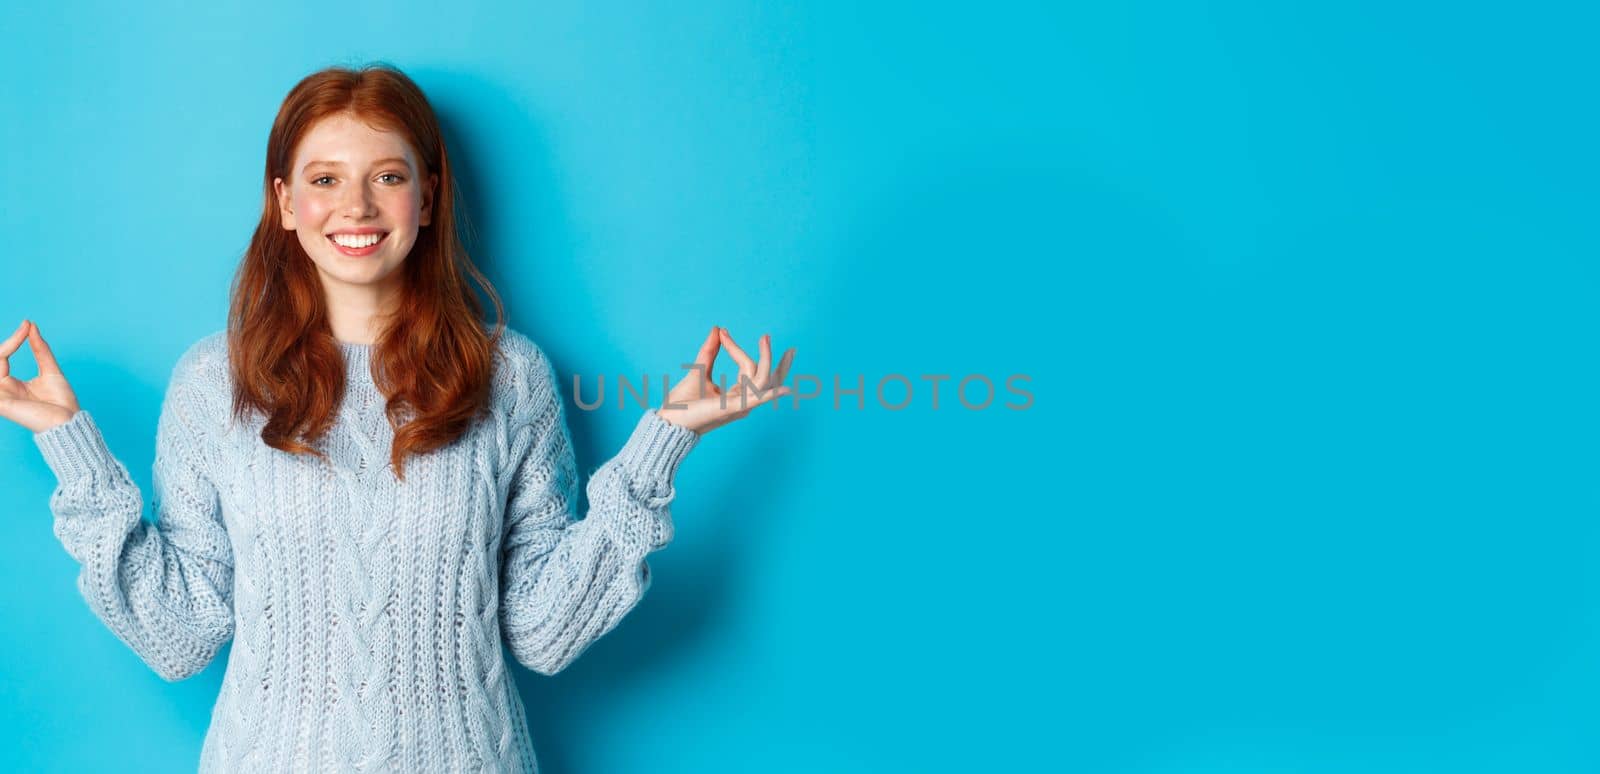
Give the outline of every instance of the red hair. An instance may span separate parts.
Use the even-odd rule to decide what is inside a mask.
[[[504,310],[495,290],[469,259],[456,228],[454,179],[436,115],[420,88],[397,68],[381,63],[354,69],[333,66],[307,76],[287,94],[268,138],[262,215],[234,279],[227,326],[235,417],[256,410],[268,418],[260,434],[265,444],[289,453],[328,456],[312,446],[332,427],[346,387],[343,354],[329,326],[325,297],[313,263],[292,231],[284,230],[273,187],[274,178],[290,179],[293,152],[315,123],[334,114],[352,113],[375,127],[396,132],[409,142],[422,167],[420,180],[437,173],[431,226],[421,226],[415,245],[401,267],[403,286],[395,313],[386,319],[371,358],[375,384],[387,400],[386,414],[395,432],[390,461],[400,481],[406,455],[427,453],[457,439],[489,404],[494,354],[504,333]],[[491,339],[482,322],[483,305],[467,284],[468,277],[484,289],[500,320]]]

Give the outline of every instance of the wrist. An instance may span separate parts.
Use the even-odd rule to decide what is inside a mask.
[[[655,410],[657,415],[664,421],[675,426],[699,433],[699,428],[695,427],[684,415],[686,411],[680,408],[670,408],[662,407]]]
[[[81,409],[68,409],[62,414],[58,415],[54,418],[46,420],[42,426],[32,430],[35,434],[47,432],[63,425],[70,421],[81,412]]]

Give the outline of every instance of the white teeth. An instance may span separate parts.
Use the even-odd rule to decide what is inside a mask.
[[[362,248],[370,246],[376,243],[382,238],[383,234],[356,235],[342,234],[336,234],[331,237],[338,244],[350,248]]]

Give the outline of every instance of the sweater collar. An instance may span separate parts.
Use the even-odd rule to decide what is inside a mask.
[[[351,343],[340,341],[338,343],[345,361],[347,377],[364,377],[370,380],[370,363],[374,345]]]

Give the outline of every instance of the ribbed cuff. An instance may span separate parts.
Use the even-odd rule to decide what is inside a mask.
[[[97,470],[114,469],[114,458],[99,429],[87,410],[80,409],[68,421],[32,435],[46,462],[59,481],[68,481]]]
[[[670,423],[661,417],[655,408],[649,408],[641,418],[616,459],[634,482],[662,482],[671,483],[680,464],[699,439],[699,434],[689,429]]]

